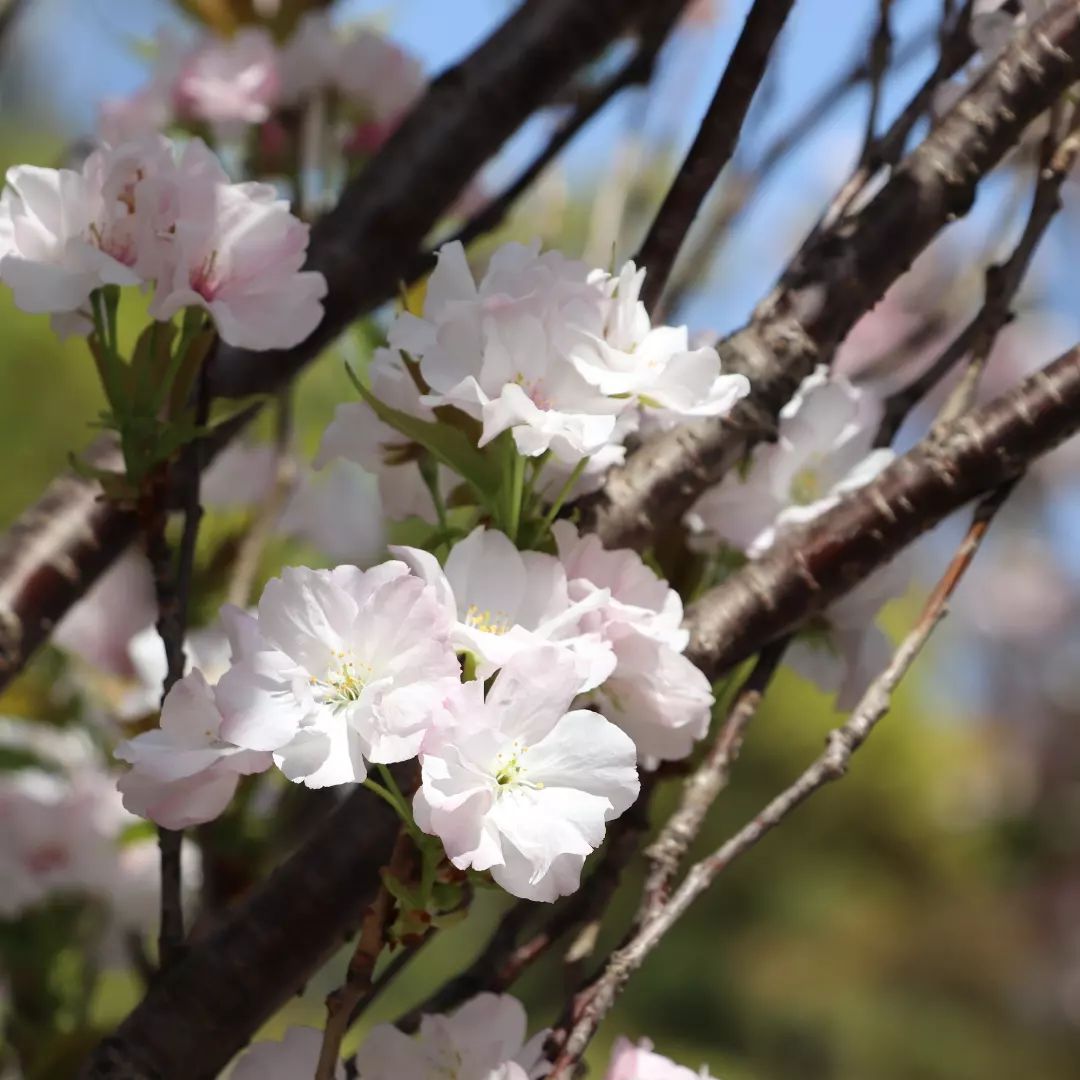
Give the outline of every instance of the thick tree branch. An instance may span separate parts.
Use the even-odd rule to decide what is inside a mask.
[[[326,273],[329,285],[325,320],[311,337],[292,351],[255,353],[220,347],[206,371],[210,396],[242,396],[283,386],[352,320],[394,294],[424,239],[476,172],[538,107],[550,100],[581,69],[621,35],[682,9],[686,0],[549,0],[525,4],[464,61],[441,75],[373,161],[345,191],[338,206],[314,227],[308,267]],[[136,517],[101,503],[98,483],[67,474],[58,478],[0,541],[0,688],[10,680],[69,608],[135,537]],[[116,460],[115,450],[105,444],[96,449],[94,465]]]
[[[1011,489],[1009,483],[992,494],[976,510],[972,524],[945,573],[927,601],[918,622],[899,647],[887,667],[869,687],[845,724],[829,733],[825,751],[792,785],[773,799],[757,816],[706,858],[693,865],[668,902],[647,907],[647,916],[628,942],[614,953],[600,975],[574,997],[568,1024],[555,1034],[547,1052],[555,1059],[550,1080],[570,1077],[591,1039],[628,980],[692,904],[736,858],[744,854],[816,791],[845,775],[851,758],[890,709],[892,694],[944,616],[948,602],[975,555],[992,520]]]
[[[1053,104],[1080,75],[1080,4],[1062,0],[1013,43],[894,172],[879,192],[863,209],[812,235],[748,324],[722,343],[720,350],[727,369],[748,375],[753,392],[725,421],[690,424],[646,443],[622,467],[613,471],[601,494],[581,502],[583,530],[597,532],[608,547],[643,545],[653,536],[656,522],[678,520],[705,488],[718,481],[754,444],[774,431],[776,415],[816,364],[829,362],[837,345],[944,226],[968,211],[980,181],[1020,139],[1027,125]]]
[[[641,298],[654,315],[678,253],[705,197],[732,156],[753,98],[764,75],[772,51],[795,0],[756,0],[751,10],[696,137],[659,210],[636,258],[648,271]]]
[[[687,625],[692,633],[688,656],[713,678],[778,636],[790,632],[895,556],[900,550],[962,505],[1018,477],[1032,460],[1054,448],[1080,428],[1080,349],[1078,345],[1001,397],[955,421],[895,461],[872,482],[847,496],[836,506],[707,593],[687,611]]]
[[[393,811],[374,795],[362,789],[349,796],[302,849],[285,862],[257,892],[226,915],[218,930],[189,948],[185,956],[154,984],[143,1001],[91,1056],[80,1075],[87,1080],[210,1080],[241,1049],[266,1019],[279,1009],[356,929],[380,887],[379,869],[390,860],[399,822]]]

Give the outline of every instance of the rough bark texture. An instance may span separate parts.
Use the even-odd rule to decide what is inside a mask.
[[[713,678],[809,618],[895,556],[900,550],[970,500],[1018,477],[1032,460],[1054,448],[1080,428],[1080,347],[1075,347],[1007,393],[953,423],[940,437],[926,440],[879,475],[756,562],[749,563],[690,607],[686,616],[692,639],[687,655]]]
[[[370,792],[361,789],[348,797],[298,853],[284,863],[248,901],[234,909],[211,936],[191,946],[185,957],[155,982],[142,1002],[96,1050],[79,1074],[86,1080],[201,1080],[215,1077],[269,1016],[279,1009],[357,928],[380,885],[379,869],[389,861],[399,824],[392,810]]]
[[[746,374],[752,382],[752,395],[723,422],[701,422],[680,428],[645,444],[610,476],[602,493],[581,503],[583,531],[596,531],[608,547],[645,545],[659,522],[677,521],[704,489],[717,481],[756,443],[774,431],[776,415],[816,364],[829,362],[837,345],[945,225],[968,212],[980,181],[1019,140],[1025,127],[1051,105],[1080,75],[1080,3],[1064,0],[1031,26],[957,103],[865,207],[810,238],[748,324],[719,346],[726,369]]]

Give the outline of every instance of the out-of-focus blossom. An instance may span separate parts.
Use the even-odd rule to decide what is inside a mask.
[[[189,118],[217,125],[225,136],[239,135],[245,125],[262,123],[269,117],[280,96],[281,81],[277,51],[270,33],[262,27],[243,27],[231,39],[211,38],[186,57],[178,73],[174,90],[177,113],[183,118]]]
[[[702,547],[719,541],[755,557],[769,548],[784,529],[808,522],[836,504],[844,494],[870,482],[896,455],[889,449],[871,449],[880,416],[880,402],[844,379],[830,376],[823,367],[806,379],[795,397],[781,410],[777,442],[756,448],[746,468],[733,471],[700,498],[686,518]]]
[[[85,732],[3,718],[0,722],[0,745],[8,755],[27,757],[25,766],[0,770],[0,878],[5,884],[0,893],[0,917],[13,918],[56,894],[81,894],[108,903],[118,921],[133,929],[146,929],[156,917],[157,875],[156,844],[147,839],[122,844],[122,832],[137,820],[124,810],[113,776],[106,772],[92,741]],[[192,849],[183,851],[189,886],[198,883],[198,864]],[[147,850],[154,856],[153,873],[148,875]]]
[[[377,477],[383,513],[388,519],[396,521],[415,516],[434,524],[437,519],[436,509],[417,462],[417,448],[402,435],[378,418],[369,404],[363,401],[340,404],[326,429],[314,465],[318,469],[339,458],[359,465],[367,472]],[[370,386],[373,395],[385,405],[419,419],[430,421],[435,417],[430,408],[421,402],[417,385],[406,369],[400,354],[393,350],[381,348],[375,351],[369,369]],[[435,470],[441,498],[446,499],[455,484],[454,474],[440,463]]]
[[[404,311],[390,328],[390,343],[420,360],[420,370],[431,391],[425,401],[431,405],[452,405],[482,421],[481,447],[509,429],[520,454],[534,457],[550,450],[558,461],[573,464],[622,440],[633,426],[628,420],[639,406],[657,405],[691,415],[721,415],[747,390],[744,378],[722,375],[715,350],[688,350],[685,328],[652,327],[637,297],[641,277],[630,264],[618,279],[552,251],[541,253],[538,245],[505,244],[494,254],[479,285],[473,278],[460,243],[444,245],[428,285],[421,318]]]
[[[217,689],[224,739],[246,748],[274,752],[275,761],[288,778],[315,788],[365,779],[366,761],[393,762],[413,757],[448,693],[459,685],[460,667],[449,642],[449,619],[433,592],[401,562],[386,562],[365,572],[349,565],[321,571],[289,567],[265,586],[256,617],[243,620],[245,639]]]
[[[360,1080],[523,1080],[540,1075],[543,1043],[549,1033],[541,1031],[526,1043],[527,1019],[523,1006],[512,996],[484,993],[468,1001],[453,1013],[445,1015],[425,1015],[416,1036],[406,1035],[391,1024],[381,1024],[373,1028],[358,1051],[355,1060]]]
[[[598,609],[607,599],[607,593],[600,589],[571,604],[565,571],[557,559],[541,552],[520,552],[503,533],[479,527],[452,548],[444,570],[430,553],[404,546],[390,549],[430,585],[453,623],[450,639],[456,650],[475,655],[478,678],[485,679],[519,653],[535,649],[540,642],[552,642],[572,658],[579,673],[579,691],[591,689],[603,682],[614,668],[614,657],[598,632],[583,632],[580,621],[587,612]]]
[[[281,1041],[261,1041],[253,1044],[239,1057],[229,1075],[229,1080],[306,1080],[315,1074],[323,1039],[323,1032],[314,1028],[295,1026],[287,1029]],[[335,1080],[345,1080],[344,1064],[339,1063],[334,1072]]]
[[[834,693],[836,708],[843,711],[854,707],[873,679],[882,672],[891,657],[892,647],[887,636],[874,621],[884,604],[902,594],[910,579],[910,560],[902,555],[874,574],[812,621],[785,652],[785,662],[801,675],[815,684],[825,693]]]
[[[236,790],[240,776],[266,771],[274,763],[269,753],[241,749],[220,738],[222,719],[213,690],[197,669],[175,683],[162,705],[160,728],[142,733],[117,747],[116,757],[133,765],[118,783],[126,809],[169,829],[181,829],[213,820],[223,812]]]
[[[129,649],[130,642],[140,632],[153,625],[158,612],[151,569],[144,555],[136,550],[130,550],[116,561],[59,623],[52,639],[54,643],[73,653],[89,664],[109,674],[124,678],[135,677],[135,669]]]
[[[680,1065],[654,1052],[652,1043],[644,1038],[636,1044],[621,1036],[615,1043],[605,1080],[707,1080],[711,1075],[704,1065],[698,1072]]]
[[[635,800],[639,789],[634,742],[623,732],[594,711],[567,711],[578,690],[580,677],[572,659],[554,646],[544,645],[515,656],[501,669],[485,699],[481,681],[464,683],[446,702],[447,716],[427,732],[421,751],[422,784],[414,799],[415,820],[424,831],[439,836],[452,863],[460,869],[490,870],[494,880],[514,896],[548,902],[577,890],[585,857],[603,841],[606,822],[621,815]]]

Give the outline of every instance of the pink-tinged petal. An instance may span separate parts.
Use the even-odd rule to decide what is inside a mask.
[[[221,737],[236,745],[252,750],[271,751],[279,749],[292,739],[312,711],[312,701],[296,696],[294,691],[303,676],[291,659],[280,653],[261,651],[237,661],[216,686],[215,698],[222,715]]]
[[[169,829],[184,829],[214,820],[224,811],[235,792],[239,779],[238,773],[220,768],[211,768],[172,782],[164,782],[135,769],[121,777],[117,785],[123,797],[124,806],[130,811]]]

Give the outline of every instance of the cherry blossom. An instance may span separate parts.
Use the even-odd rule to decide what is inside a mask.
[[[27,757],[32,764],[0,771],[0,877],[5,882],[0,894],[0,917],[15,917],[57,892],[91,896],[109,903],[115,922],[140,930],[154,925],[157,915],[158,863],[156,842],[137,840],[120,845],[121,832],[138,820],[123,808],[114,777],[105,771],[93,741],[84,731],[0,718],[0,749]],[[181,853],[188,887],[197,889],[200,871],[197,850],[185,844]]]
[[[844,494],[869,482],[896,456],[890,449],[871,449],[882,408],[878,400],[840,376],[830,378],[826,368],[820,368],[803,382],[797,395],[781,410],[777,442],[755,449],[747,468],[733,471],[698,500],[686,520],[702,545],[721,541],[755,558],[768,548],[785,528],[808,522],[836,504]]]
[[[209,821],[220,815],[231,800],[241,776],[265,771],[273,764],[271,754],[243,749],[220,738],[223,718],[213,692],[201,671],[193,671],[174,685],[163,703],[159,728],[138,735],[117,747],[115,756],[133,766],[118,783],[126,808],[167,828],[179,829]]]
[[[377,478],[383,513],[393,521],[415,516],[434,524],[438,518],[431,494],[420,472],[415,445],[377,416],[369,404],[361,401],[338,405],[333,419],[326,429],[314,464],[318,469],[339,458],[357,464]],[[396,410],[426,421],[435,419],[432,410],[421,401],[420,393],[397,350],[375,349],[368,371],[371,391],[380,402]],[[455,475],[441,463],[436,470],[440,495],[445,499],[455,485]]]
[[[323,1038],[322,1031],[309,1027],[295,1026],[287,1029],[280,1041],[262,1041],[254,1043],[238,1058],[229,1075],[229,1080],[305,1080],[315,1074]],[[345,1080],[344,1064],[339,1063],[334,1072],[335,1080]]]
[[[268,118],[280,95],[280,77],[277,51],[270,33],[262,27],[244,27],[229,39],[210,37],[186,56],[178,71],[173,91],[178,114],[217,125],[226,136],[239,134],[245,124],[259,124]]]
[[[481,681],[466,682],[446,703],[446,715],[427,732],[421,751],[422,784],[414,799],[414,818],[424,831],[439,836],[452,863],[460,869],[490,870],[495,881],[513,895],[532,900],[552,901],[577,889],[585,857],[603,841],[606,822],[622,814],[636,799],[639,788],[634,744],[626,734],[593,711],[567,711],[579,688],[579,674],[571,657],[552,645],[543,645],[513,657],[496,677],[485,699]]]
[[[360,1080],[446,1080],[452,1076],[467,1080],[526,1080],[540,1074],[543,1043],[549,1033],[543,1030],[526,1042],[527,1018],[523,1006],[513,996],[484,993],[473,998],[449,1015],[424,1015],[416,1037],[406,1035],[391,1024],[380,1024],[373,1028],[357,1053],[355,1060]]]
[[[714,698],[707,678],[681,654],[688,644],[688,633],[681,627],[683,611],[681,598],[631,550],[606,551],[596,536],[580,536],[570,522],[557,522],[553,530],[568,579],[569,597],[578,603],[603,592],[603,603],[582,617],[582,629],[594,630],[612,647],[617,664],[595,698],[601,711],[634,739],[642,764],[683,758],[708,730]]]
[[[711,348],[689,350],[686,328],[652,327],[638,296],[643,275],[630,263],[617,279],[555,251],[540,252],[540,246],[509,243],[496,250],[479,285],[473,277],[460,242],[444,245],[428,285],[422,317],[402,312],[390,330],[390,344],[419,359],[422,375],[431,389],[428,404],[453,405],[482,421],[481,447],[509,429],[520,454],[533,457],[550,450],[558,460],[572,464],[624,438],[632,430],[638,404],[659,407],[689,415],[723,415],[749,390],[744,377],[721,375],[718,354]]]
[[[411,566],[415,573],[432,586],[450,619],[454,620],[451,639],[456,650],[473,654],[477,661],[477,676],[484,679],[521,652],[534,649],[539,642],[553,642],[572,656],[579,673],[579,690],[590,690],[604,681],[614,668],[614,657],[599,633],[583,632],[581,622],[584,615],[601,607],[609,599],[606,590],[593,590],[572,604],[565,571],[557,559],[541,552],[520,552],[502,532],[479,527],[453,547],[443,569],[429,552],[407,547],[392,547],[391,551]]]
[[[425,732],[443,706],[443,699],[459,685],[460,667],[449,642],[450,621],[430,586],[410,574],[404,563],[391,561],[364,572],[347,564],[328,571],[288,567],[265,587],[255,618],[237,613],[233,665],[218,684],[217,697],[223,716],[222,737],[247,749],[273,751],[275,761],[289,779],[318,787],[365,779],[366,760],[387,763],[414,757]]]
[[[218,161],[200,140],[189,141],[176,156],[172,143],[161,137],[151,137],[90,155],[80,172],[22,166],[9,170],[0,205],[0,277],[12,290],[16,304],[25,311],[64,316],[64,329],[89,331],[89,294],[105,285],[157,284],[151,315],[166,320],[186,306],[206,307],[227,343],[257,349],[288,347],[306,338],[321,320],[326,283],[322,274],[303,271],[309,228],[291,215],[287,202],[277,199],[273,188],[259,184],[230,184]]]
[[[643,303],[638,298],[647,272],[628,261],[616,278],[599,269],[589,274],[590,283],[600,286],[610,298],[601,333],[583,333],[583,340],[573,346],[569,356],[578,372],[592,385],[609,395],[632,394],[651,406],[677,416],[724,416],[749,390],[749,382],[743,375],[721,375],[718,352],[710,346],[691,349],[687,327],[653,326]]]
[[[613,439],[617,414],[630,406],[628,399],[609,398],[586,382],[567,359],[581,324],[601,329],[606,300],[600,287],[589,283],[589,268],[553,250],[540,254],[538,245],[505,244],[494,254],[479,287],[474,280],[460,242],[444,245],[428,284],[422,318],[404,311],[390,328],[390,344],[419,359],[423,376],[432,391],[426,400],[430,405],[453,405],[484,423],[480,446],[511,429],[518,452],[531,457],[549,450],[570,464],[601,449]]]
[[[184,184],[177,192],[179,204],[169,272],[160,278],[150,314],[159,319],[167,319],[185,307],[203,307],[210,313],[224,342],[249,349],[290,348],[307,338],[322,319],[326,280],[320,272],[303,271],[310,228],[291,214],[288,201],[278,198],[274,188],[263,183],[228,184]]]
[[[680,1065],[654,1052],[652,1043],[644,1038],[635,1045],[624,1037],[619,1037],[615,1043],[605,1080],[708,1080],[712,1074],[703,1065],[698,1072]]]

